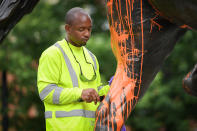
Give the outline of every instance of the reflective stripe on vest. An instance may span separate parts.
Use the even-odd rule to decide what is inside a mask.
[[[78,110],[73,110],[68,112],[64,111],[56,111],[55,114],[56,118],[65,117],[82,117],[91,118],[95,118],[95,111],[91,111],[80,109]],[[45,114],[45,118],[52,118],[52,111],[46,111]]]
[[[46,111],[45,114],[45,119],[48,118],[52,118],[52,111]]]
[[[105,86],[99,86],[98,89],[98,93],[103,87]]]
[[[79,87],[78,82],[77,76],[75,71],[74,70],[68,57],[65,53],[61,47],[57,42],[55,45],[55,46],[59,48],[62,53],[66,64],[68,68],[69,73],[72,81],[73,87]]]
[[[94,63],[95,70],[97,70],[97,66],[95,58],[93,54],[87,49],[89,54],[91,57]]]
[[[48,85],[42,90],[40,94],[39,94],[42,101],[43,101],[48,94],[55,89],[54,93],[53,94],[53,103],[55,104],[59,104],[59,100],[61,92],[62,92],[63,88],[59,87],[55,84],[50,84]]]
[[[56,87],[54,92],[53,95],[53,103],[55,104],[59,104],[60,99],[59,101],[60,98],[60,95],[63,89],[64,88],[58,87]]]

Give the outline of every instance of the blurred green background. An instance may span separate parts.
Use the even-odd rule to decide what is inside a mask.
[[[36,85],[36,80],[38,61],[41,54],[45,49],[59,40],[65,37],[64,24],[64,16],[67,10],[73,7],[78,6],[85,8],[90,12],[93,20],[93,31],[92,36],[88,43],[87,47],[97,56],[100,66],[100,70],[103,83],[107,84],[107,82],[115,72],[116,66],[116,61],[111,50],[110,41],[110,37],[106,15],[104,1],[100,0],[41,0],[35,8],[32,13],[24,17],[15,27],[0,46],[0,87],[2,87],[2,72],[7,73],[8,101],[8,109],[4,112],[2,112],[5,107],[2,104],[2,90],[0,90],[1,97],[0,102],[0,107],[1,111],[0,118],[1,122],[3,118],[3,113],[7,113],[9,121],[9,131],[41,131],[45,130],[44,109],[43,105],[39,98]],[[190,96],[183,91],[182,84],[182,79],[193,67],[197,60],[197,32],[192,31],[188,31],[182,39],[177,44],[170,57],[165,62],[161,71],[159,72],[145,96],[139,102],[126,123],[130,130],[135,131],[197,131],[197,98]],[[2,121],[1,123],[0,130],[2,130]]]

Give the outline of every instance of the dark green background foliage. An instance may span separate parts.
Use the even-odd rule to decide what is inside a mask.
[[[110,37],[109,30],[106,29],[106,22],[107,22],[103,0],[62,0],[55,3],[51,3],[52,0],[42,0],[38,4],[30,15],[26,16],[19,22],[0,46],[0,71],[6,71],[9,77],[8,81],[9,95],[9,107],[8,111],[9,121],[9,128],[13,130],[25,130],[40,131],[45,129],[44,114],[44,107],[38,96],[36,85],[37,66],[39,58],[43,50],[53,44],[57,41],[65,37],[64,24],[64,16],[67,10],[73,7],[78,6],[90,9],[92,13],[91,15],[93,19],[93,33],[91,38],[88,43],[87,47],[97,56],[100,64],[100,70],[103,83],[107,84],[107,82],[115,72],[116,66],[116,62],[110,47]],[[197,129],[197,99],[185,93],[182,87],[182,79],[193,67],[197,60],[197,33],[189,30],[182,39],[177,44],[170,57],[165,62],[162,69],[159,73],[146,94],[143,99],[139,102],[129,118],[126,124],[132,127],[132,130],[141,131],[192,131]],[[0,101],[0,109],[4,108]],[[2,122],[2,114],[0,114],[0,119]],[[2,129],[2,125],[0,125],[0,130]]]

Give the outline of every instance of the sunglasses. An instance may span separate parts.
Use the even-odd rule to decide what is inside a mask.
[[[91,79],[89,79],[83,74],[81,66],[79,62],[76,58],[72,50],[69,45],[68,41],[66,39],[69,48],[72,54],[73,55],[75,60],[78,64],[80,68],[80,75],[79,76],[81,81],[85,82],[89,82],[94,81],[97,77],[95,69],[93,64],[87,61],[84,51],[84,50],[82,47],[84,57],[87,64],[90,64],[92,66],[94,73],[94,74]]]

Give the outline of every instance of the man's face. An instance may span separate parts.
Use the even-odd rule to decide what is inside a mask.
[[[73,21],[71,25],[66,25],[65,29],[66,27],[67,36],[69,40],[73,45],[78,46],[82,46],[86,45],[86,44],[90,37],[91,36],[92,24],[91,20],[89,16],[84,14],[77,14],[79,15],[75,16],[75,20]]]

